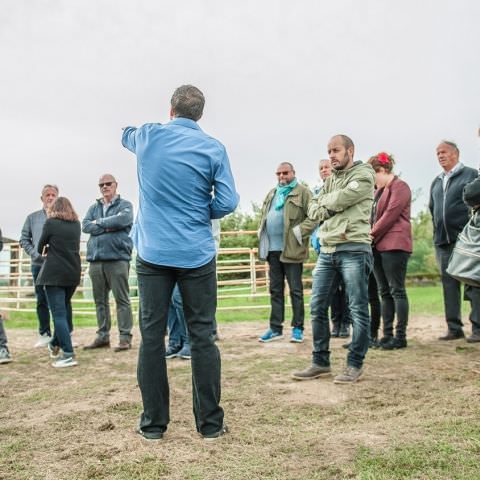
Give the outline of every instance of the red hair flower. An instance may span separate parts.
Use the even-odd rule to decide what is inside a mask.
[[[388,165],[390,162],[389,156],[387,153],[383,152],[382,152],[377,155],[378,162],[383,165]]]

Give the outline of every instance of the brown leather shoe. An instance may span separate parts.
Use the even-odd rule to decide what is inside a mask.
[[[97,338],[92,342],[92,343],[83,347],[84,350],[96,349],[101,348],[109,348],[110,344],[109,340],[104,340]]]
[[[463,331],[462,330],[456,331],[451,331],[449,330],[445,336],[442,336],[438,338],[438,340],[445,341],[455,340],[459,339],[463,339],[465,336]]]
[[[114,349],[115,352],[125,351],[131,349],[131,344],[127,341],[120,341],[118,345]]]

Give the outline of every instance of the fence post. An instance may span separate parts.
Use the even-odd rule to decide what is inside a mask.
[[[256,293],[256,262],[254,250],[250,247],[250,273],[251,289],[251,293],[254,294]]]

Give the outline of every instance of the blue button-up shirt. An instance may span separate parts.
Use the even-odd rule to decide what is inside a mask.
[[[184,118],[176,118],[167,124],[146,124],[139,128],[127,127],[123,132],[122,145],[137,155],[137,172],[139,184],[139,210],[131,234],[139,256],[145,261],[158,265],[181,268],[196,268],[210,262],[215,255],[215,244],[212,234],[211,219],[219,219],[235,210],[239,200],[225,147],[219,142],[202,131],[195,121]]]

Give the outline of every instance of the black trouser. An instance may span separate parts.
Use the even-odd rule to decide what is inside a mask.
[[[472,324],[472,334],[480,335],[480,288],[472,286],[464,285],[465,299],[471,301],[471,312],[469,318]]]
[[[449,332],[456,333],[462,332],[463,324],[461,318],[461,283],[449,275],[446,271],[450,257],[454,247],[454,243],[449,245],[435,246],[436,257],[438,266],[440,270],[443,289],[443,295],[445,316]]]
[[[384,325],[384,337],[393,336],[395,314],[397,319],[395,336],[399,339],[405,339],[408,321],[409,307],[405,285],[407,266],[410,253],[398,250],[394,250],[381,252],[374,250],[374,273],[380,292],[381,298],[382,314]]]
[[[370,314],[371,323],[370,326],[370,331],[371,339],[377,339],[380,325],[381,317],[381,306],[378,292],[378,288],[373,271],[369,274],[368,287],[368,291]]]
[[[304,326],[304,306],[302,276],[303,270],[303,263],[288,263],[280,261],[281,251],[271,251],[268,255],[267,260],[269,264],[270,288],[271,309],[270,320],[270,327],[272,331],[282,333],[285,313],[285,295],[284,290],[286,277],[289,287],[293,313],[293,318],[291,323],[292,327],[297,327],[303,330]]]
[[[351,324],[351,320],[348,308],[348,303],[345,292],[345,287],[341,280],[337,289],[333,296],[332,301],[330,306],[331,310],[331,318],[334,329],[339,330],[343,328],[347,328]]]
[[[137,271],[140,302],[140,329],[142,340],[139,353],[137,376],[142,396],[144,410],[141,415],[140,426],[143,430],[164,432],[169,422],[169,391],[165,355],[165,337],[169,307],[174,286],[178,283],[182,298],[185,317],[190,341],[191,353],[193,408],[197,430],[203,435],[210,435],[222,429],[224,413],[219,404],[221,395],[220,378],[221,363],[219,351],[212,338],[212,331],[216,308],[216,271],[215,258],[205,265],[197,268],[187,269],[154,265],[143,261],[137,255]]]

